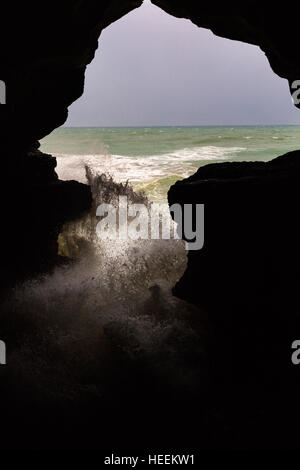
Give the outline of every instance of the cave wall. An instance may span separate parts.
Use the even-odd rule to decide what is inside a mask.
[[[7,103],[0,106],[0,148],[2,183],[0,189],[2,200],[5,201],[3,215],[6,221],[6,230],[2,231],[3,242],[2,271],[4,276],[9,268],[13,278],[16,272],[26,272],[29,265],[35,272],[52,263],[57,256],[57,235],[65,221],[78,216],[90,208],[91,198],[89,187],[75,182],[66,183],[59,181],[55,172],[56,161],[54,157],[42,154],[38,149],[38,140],[65,122],[70,104],[82,95],[84,87],[85,67],[91,62],[98,46],[98,38],[104,28],[124,15],[142,4],[142,0],[68,0],[62,1],[54,0],[43,4],[33,1],[16,4],[12,2],[1,5],[2,27],[0,31],[0,79],[6,82]],[[189,19],[199,26],[211,29],[217,35],[258,45],[265,52],[274,71],[291,82],[300,78],[300,66],[297,54],[297,20],[300,7],[294,0],[286,8],[275,5],[271,8],[266,1],[249,1],[239,2],[233,1],[206,3],[202,2],[171,0],[153,0],[153,3],[172,15]],[[20,238],[20,227],[24,228]]]
[[[2,26],[0,32],[0,79],[6,83],[6,104],[0,105],[0,144],[1,178],[0,195],[3,202],[1,242],[0,290],[17,281],[48,270],[62,261],[58,255],[57,237],[64,223],[80,216],[91,207],[90,187],[74,181],[68,182],[59,181],[55,171],[56,159],[39,151],[39,140],[67,121],[68,106],[83,94],[85,70],[93,58],[98,45],[98,38],[102,29],[142,3],[138,0],[111,1],[79,0],[53,1],[46,3],[31,1],[16,4],[12,2],[1,4]]]
[[[1,6],[1,15],[5,22],[0,32],[1,45],[0,56],[0,80],[5,80],[7,87],[7,106],[0,106],[1,146],[8,145],[14,140],[14,148],[29,146],[65,122],[69,105],[83,94],[85,68],[92,60],[98,45],[98,39],[103,29],[130,11],[142,4],[142,0],[107,0],[103,1],[89,0],[66,0],[62,2],[55,0],[49,3],[30,1],[16,5],[12,2]],[[189,19],[198,26],[210,29],[217,35],[258,45],[266,54],[275,73],[292,82],[300,78],[300,66],[297,54],[297,19],[300,6],[295,2],[290,2],[288,9],[277,6],[270,7],[268,2],[247,1],[241,2],[232,1],[207,3],[203,2],[172,0],[153,0],[153,3],[172,15]]]
[[[257,408],[260,419],[266,403],[271,403],[270,412],[264,420],[270,424],[265,428],[251,424],[249,434],[250,444],[257,433],[271,442],[273,434],[269,432],[280,427],[282,435],[295,428],[295,440],[299,413],[294,405],[299,402],[300,382],[290,360],[290,346],[300,330],[298,290],[300,265],[298,214],[300,155],[297,151],[266,163],[215,164],[203,167],[193,176],[174,185],[169,192],[169,203],[205,203],[205,244],[203,250],[189,253],[186,273],[174,288],[174,294],[199,306],[208,313],[216,335],[210,357],[218,376],[217,387],[211,389],[213,402],[215,395],[228,410],[230,416],[246,409],[250,416],[246,424],[252,422],[251,410]],[[72,0],[36,2],[30,0],[24,3],[1,3],[0,56],[0,78],[7,84],[7,104],[0,106],[1,231],[0,256],[0,291],[7,293],[7,287],[38,273],[48,271],[58,262],[57,237],[65,221],[75,219],[91,207],[90,187],[74,181],[60,182],[55,171],[56,159],[39,151],[37,141],[65,122],[69,105],[82,95],[85,69],[93,58],[102,29],[141,4],[142,0]],[[266,54],[273,71],[290,82],[300,79],[300,61],[298,57],[298,20],[300,5],[294,0],[287,4],[270,4],[265,1],[196,2],[188,0],[152,0],[155,4],[174,16],[191,19],[196,25],[210,29],[217,35],[258,45]],[[188,424],[200,425],[191,407]],[[201,446],[201,434],[195,432],[195,442]],[[247,394],[241,393],[240,382],[245,382]],[[236,396],[242,405],[234,408]],[[214,409],[218,425],[222,424]],[[219,430],[208,428],[208,434]],[[26,419],[21,429],[28,428]],[[15,440],[16,427],[11,434]],[[224,437],[229,429],[224,426]],[[289,413],[285,413],[287,403]]]
[[[268,162],[240,162],[212,164],[198,169],[196,174],[173,185],[168,194],[170,204],[180,204],[184,210],[184,204],[205,204],[205,240],[203,250],[188,252],[188,264],[185,274],[173,289],[175,295],[202,308],[208,313],[215,332],[214,351],[211,355],[224,382],[233,384],[231,391],[240,383],[244,383],[250,391],[254,383],[259,402],[264,392],[267,397],[267,402],[271,403],[275,390],[280,390],[285,399],[294,392],[299,395],[300,383],[299,376],[290,359],[291,345],[300,330],[298,285],[300,261],[298,211],[300,168],[300,151],[294,151]],[[290,85],[300,77],[300,61],[297,54],[299,5],[293,2],[286,7],[282,4],[271,7],[267,2],[224,2],[220,4],[185,1],[152,0],[154,3],[175,16],[191,19],[196,25],[211,29],[216,35],[257,45],[265,53],[274,72],[288,81]]]
[[[8,27],[1,29],[0,79],[6,81],[7,91],[7,104],[2,112],[1,131],[1,142],[7,141],[10,145],[10,139],[15,138],[14,145],[22,147],[40,139],[65,122],[69,105],[83,94],[85,68],[92,60],[98,45],[98,40],[101,30],[143,2],[139,0],[108,1],[83,0],[69,0],[59,1],[55,0],[44,4],[31,1],[16,5],[12,2],[1,6],[1,15]]]

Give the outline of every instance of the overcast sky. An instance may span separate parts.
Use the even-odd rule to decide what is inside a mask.
[[[113,126],[212,125],[282,124],[300,124],[300,112],[292,104],[286,80],[277,77],[272,71],[265,56],[258,47],[216,37],[209,31],[197,27],[187,20],[173,18],[146,0],[142,7],[130,13],[104,30],[99,41],[99,47],[94,60],[87,70],[84,96],[69,108],[68,126]]]

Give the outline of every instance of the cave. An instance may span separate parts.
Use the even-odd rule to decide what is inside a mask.
[[[145,414],[146,420],[159,430],[154,433],[144,429],[138,410],[133,411],[129,395],[127,410],[113,409],[123,417],[117,433],[106,415],[104,445],[108,446],[116,439],[116,446],[129,445],[133,435],[138,447],[142,447],[141,428],[150,447],[181,443],[183,448],[298,448],[297,421],[300,411],[297,404],[300,384],[297,370],[290,360],[291,346],[299,331],[298,303],[298,269],[299,261],[297,207],[298,182],[300,170],[299,151],[294,151],[267,162],[245,162],[212,164],[202,167],[193,175],[173,185],[168,194],[169,204],[205,204],[205,246],[200,252],[189,251],[186,271],[173,288],[173,296],[196,307],[190,323],[198,331],[197,309],[205,312],[208,331],[207,353],[210,372],[205,375],[206,386],[203,394],[192,396],[189,403],[184,393],[172,401],[169,396],[159,395],[159,413],[165,413],[163,423],[158,424],[155,399]],[[2,6],[7,28],[1,30],[0,79],[5,85],[6,101],[0,107],[2,168],[4,176],[1,187],[3,213],[1,276],[1,298],[7,298],[19,283],[50,272],[66,261],[59,251],[58,238],[64,225],[80,218],[93,206],[90,185],[72,181],[60,181],[55,171],[56,158],[39,150],[39,141],[67,121],[69,106],[83,94],[86,67],[93,60],[101,30],[141,5],[141,0],[67,1],[63,3],[54,1],[46,7],[47,21],[42,20],[45,14],[32,1],[18,5],[18,16],[13,5]],[[297,4],[284,8],[270,8],[266,2],[229,2],[209,5],[175,0],[152,0],[154,4],[175,17],[189,19],[198,27],[210,29],[215,35],[259,46],[266,56],[274,73],[287,80],[293,96],[300,71],[297,49]],[[34,439],[40,448],[86,448],[99,445],[95,431],[103,411],[95,395],[91,401],[84,393],[73,409],[55,409],[55,401],[40,415],[43,403],[33,402],[28,410],[26,398],[32,393],[24,380],[24,404],[13,394],[14,377],[1,367],[1,407],[7,432],[3,440],[7,448],[30,448]],[[14,311],[1,315],[0,338],[9,344]],[[152,400],[142,366],[138,372],[145,398]],[[124,435],[131,419],[136,420],[136,427],[126,441]],[[135,385],[136,372],[126,367],[124,372]],[[87,433],[71,431],[79,424]],[[192,429],[191,416],[198,429],[198,434]],[[23,319],[25,329],[31,326],[27,319]],[[158,383],[151,388],[151,394],[159,387]],[[225,234],[220,244],[219,232]]]

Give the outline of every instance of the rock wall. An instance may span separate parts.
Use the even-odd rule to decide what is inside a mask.
[[[256,408],[262,406],[266,415],[268,407],[272,408],[272,420],[277,406],[271,401],[277,393],[281,393],[282,399],[292,406],[294,394],[299,393],[299,374],[291,360],[291,344],[299,335],[300,327],[298,286],[300,261],[298,208],[300,168],[300,151],[295,151],[279,157],[267,163],[259,162],[224,163],[208,165],[199,169],[196,174],[173,185],[168,194],[170,204],[205,204],[205,242],[202,251],[189,251],[187,271],[174,288],[175,295],[199,306],[207,312],[215,335],[214,343],[211,354],[222,383],[231,386],[229,393],[232,397],[237,384],[243,384],[250,407],[257,399]],[[285,409],[286,416],[297,412]]]
[[[142,3],[142,0],[108,0],[99,2],[95,0],[55,0],[46,5],[31,0],[17,7],[14,3],[2,5],[1,17],[5,19],[7,28],[1,28],[0,36],[2,47],[0,54],[1,71],[0,79],[5,80],[7,89],[7,104],[2,114],[1,135],[2,146],[5,140],[10,145],[11,139],[18,135],[13,145],[23,148],[40,139],[65,122],[68,106],[82,95],[84,86],[84,76],[86,67],[92,60],[98,45],[98,40],[102,29]]]
[[[69,220],[75,219],[84,213],[91,206],[91,195],[89,186],[73,181],[64,182],[59,180],[55,172],[56,159],[50,155],[44,154],[37,149],[15,155],[12,149],[2,164],[2,180],[0,190],[2,204],[1,219],[1,260],[0,271],[1,279],[0,292],[5,292],[8,287],[19,281],[40,273],[47,272],[57,264],[63,261],[58,255],[58,248],[57,239],[64,223]]]
[[[295,151],[277,158],[269,162],[246,162],[210,164],[201,168],[192,176],[176,183],[169,191],[169,202],[183,204],[205,204],[205,242],[203,250],[189,252],[189,267],[184,277],[175,288],[175,292],[188,300],[211,306],[226,303],[247,305],[255,298],[260,298],[271,302],[293,285],[293,277],[299,262],[298,242],[299,232],[297,216],[298,192],[297,182],[300,175],[300,151]],[[213,295],[217,284],[219,296]]]
[[[54,0],[50,4],[31,1],[17,5],[13,2],[1,5],[2,26],[0,33],[0,79],[6,84],[6,104],[0,105],[0,139],[1,177],[0,194],[3,208],[2,215],[1,245],[2,249],[1,264],[1,287],[5,290],[6,286],[18,280],[49,269],[59,261],[57,250],[57,237],[65,221],[79,217],[91,204],[90,187],[74,182],[60,182],[55,172],[56,159],[38,151],[38,141],[57,127],[63,124],[67,118],[68,106],[83,94],[86,65],[90,63],[98,46],[98,38],[103,28],[142,3],[140,1],[130,0],[118,1],[70,0],[60,1]]]
[[[94,0],[66,0],[62,2],[55,0],[42,8],[39,3],[30,0],[17,6],[13,3],[2,5],[2,16],[5,20],[0,36],[2,47],[0,53],[0,80],[5,80],[7,88],[7,106],[0,106],[1,148],[6,144],[9,148],[13,139],[15,149],[29,147],[56,128],[64,123],[67,117],[68,106],[83,94],[85,68],[92,60],[98,45],[98,39],[103,29],[130,11],[142,4],[142,0],[106,0],[101,2]],[[300,67],[297,51],[298,18],[299,6],[294,0],[288,8],[270,7],[266,1],[247,1],[241,2],[231,1],[209,4],[191,1],[169,0],[153,0],[154,3],[172,15],[187,18],[199,26],[209,28],[217,35],[258,45],[266,54],[274,71],[291,82],[300,78]]]
[[[235,421],[236,434],[246,427],[245,442],[237,436],[243,448],[251,447],[258,433],[260,445],[266,441],[275,446],[289,430],[285,445],[289,448],[291,435],[298,440],[299,398],[299,383],[290,360],[291,341],[299,337],[298,293],[299,265],[298,191],[300,172],[299,151],[278,158],[269,163],[227,163],[203,167],[192,177],[175,184],[169,192],[169,203],[205,203],[205,245],[202,251],[189,253],[187,272],[173,290],[176,295],[200,306],[208,313],[216,334],[209,357],[214,364],[217,377],[212,377],[209,402],[228,412],[228,416]],[[1,287],[3,291],[18,280],[49,269],[59,261],[57,250],[57,236],[64,222],[78,217],[92,205],[89,187],[73,181],[65,182],[59,181],[55,172],[56,159],[38,151],[38,140],[66,121],[68,106],[83,93],[85,68],[93,58],[102,29],[141,4],[143,0],[73,0],[37,2],[30,0],[26,2],[1,4],[0,55],[0,79],[5,81],[7,89],[7,104],[0,106],[1,210]],[[274,4],[264,1],[197,2],[189,0],[152,0],[171,15],[191,19],[196,25],[210,29],[217,35],[258,45],[266,53],[273,71],[291,83],[300,78],[300,61],[298,57],[298,21],[300,5],[293,0],[288,4]],[[203,437],[217,435],[222,421],[213,408],[215,416],[211,423],[206,423],[194,404],[188,405],[183,429],[198,449]],[[180,437],[177,415],[172,408],[173,434]],[[220,441],[225,448],[228,429],[224,424]],[[128,424],[132,419],[130,405],[124,427],[129,439]],[[12,442],[18,432],[9,414]],[[32,418],[24,421],[22,440],[27,439],[28,423]],[[91,414],[99,426],[99,419],[92,399]],[[70,424],[77,434],[78,422],[75,415]],[[55,414],[52,430],[60,437]],[[115,439],[116,427],[112,420],[111,442]],[[90,430],[90,420],[88,416],[83,429]],[[193,432],[200,424],[201,434]],[[282,431],[278,439],[275,434],[278,428]],[[217,421],[219,428],[212,427]],[[99,439],[97,431],[93,438]]]
[[[25,266],[33,256],[32,266],[45,265],[38,260],[48,258],[55,250],[56,236],[64,220],[77,216],[90,206],[90,194],[86,187],[77,183],[63,183],[58,181],[55,172],[55,160],[38,152],[37,141],[65,122],[69,105],[82,95],[84,87],[84,76],[86,67],[93,59],[99,36],[104,28],[141,4],[143,0],[105,0],[100,2],[95,0],[54,0],[49,4],[30,1],[16,5],[13,1],[1,6],[1,15],[4,19],[0,34],[1,45],[0,58],[0,80],[6,81],[7,103],[0,106],[0,150],[2,171],[1,194],[5,207],[5,214],[10,216],[4,236],[5,255],[3,272],[10,264],[14,267],[11,271],[26,271]],[[211,29],[217,35],[259,45],[266,54],[274,71],[291,82],[300,78],[300,65],[297,52],[297,22],[299,6],[294,0],[287,8],[272,6],[264,1],[234,1],[207,3],[173,0],[152,0],[155,4],[174,16],[188,18],[199,26]],[[16,212],[23,215],[20,220],[26,227],[27,238],[23,238],[24,244],[20,243],[17,233],[20,225]],[[176,186],[176,191],[183,191],[187,186],[181,186]],[[261,176],[260,188],[264,186],[265,176]],[[51,218],[41,214],[48,212],[51,207]],[[236,185],[237,191],[243,191],[243,186]],[[17,210],[20,206],[27,207],[26,211]],[[247,172],[252,166],[247,166],[243,171]],[[187,198],[192,194],[187,190]],[[28,252],[36,254],[29,257]],[[274,179],[273,187],[278,183]]]

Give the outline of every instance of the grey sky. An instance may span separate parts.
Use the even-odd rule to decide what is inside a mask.
[[[216,37],[209,31],[198,28],[189,21],[172,17],[153,5],[147,0],[142,7],[130,13],[103,31],[96,56],[86,73],[85,94],[69,108],[69,118],[66,125],[73,126],[134,126],[165,125],[300,124],[300,112],[292,104],[286,80],[281,79],[273,73],[266,58],[259,48],[238,42]]]

